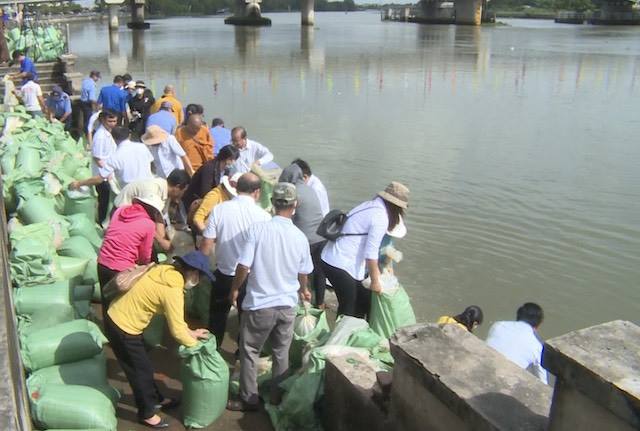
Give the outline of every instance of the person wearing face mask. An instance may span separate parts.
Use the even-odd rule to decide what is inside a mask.
[[[213,142],[208,127],[205,125],[201,115],[193,113],[189,116],[185,125],[179,127],[176,131],[176,138],[187,154],[188,157],[194,170],[198,169],[206,162],[213,159]]]
[[[139,279],[131,289],[113,301],[109,307],[105,320],[105,332],[115,355],[131,386],[138,411],[138,419],[141,424],[154,428],[169,428],[168,422],[156,413],[158,409],[165,410],[178,406],[178,401],[161,394],[154,380],[153,364],[146,351],[142,333],[149,325],[154,315],[163,314],[166,318],[170,332],[179,344],[189,347],[195,346],[199,339],[206,339],[209,332],[205,329],[190,330],[184,318],[184,291],[192,288],[199,283],[201,277],[205,276],[213,280],[207,257],[197,250],[175,258],[174,264],[161,264],[153,266]]]
[[[202,200],[209,192],[219,185],[223,176],[228,174],[229,167],[236,161],[239,156],[239,151],[230,144],[221,150],[216,158],[205,163],[196,171],[192,177],[190,185],[184,195],[183,200],[186,209],[191,209],[194,202]],[[201,202],[197,202],[198,207]]]
[[[129,126],[132,133],[136,138],[140,138],[145,133],[145,126],[150,113],[150,108],[155,102],[152,92],[148,89],[143,81],[136,81],[130,94],[132,95],[128,102],[131,118]]]
[[[60,86],[57,85],[53,87],[51,92],[46,101],[47,110],[50,121],[57,120],[65,125],[65,130],[69,130],[71,126],[71,117],[72,111],[70,98],[63,90]]]

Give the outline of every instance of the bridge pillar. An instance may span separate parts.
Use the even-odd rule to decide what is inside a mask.
[[[119,27],[119,15],[118,17],[119,9],[119,5],[115,4],[110,4],[109,7],[109,29],[111,30],[115,30],[117,31]]]
[[[455,24],[477,25],[481,25],[483,0],[455,0],[454,6],[455,8]]]
[[[315,16],[314,15],[314,0],[301,0],[301,24],[310,26],[314,25]]]
[[[235,6],[234,15],[229,17],[224,20],[225,24],[248,26],[271,26],[271,20],[261,16],[260,4],[261,0],[235,0]]]
[[[132,22],[137,23],[143,23],[144,21],[144,0],[140,1],[141,0],[133,0],[131,6],[132,18]]]

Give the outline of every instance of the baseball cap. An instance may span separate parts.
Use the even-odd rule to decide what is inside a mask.
[[[285,182],[280,182],[275,185],[273,190],[272,197],[273,202],[277,201],[281,201],[287,204],[291,204],[295,202],[297,198],[297,194],[295,185],[291,183]]]

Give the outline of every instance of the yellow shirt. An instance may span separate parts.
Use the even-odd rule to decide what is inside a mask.
[[[455,324],[457,325],[466,331],[468,331],[468,328],[464,325],[455,320],[453,317],[449,316],[442,316],[438,319],[437,324],[441,325],[450,324]]]
[[[229,194],[224,187],[224,185],[220,184],[205,195],[200,205],[194,215],[193,220],[194,224],[197,226],[204,223],[214,207],[219,204],[230,199]]]
[[[157,265],[152,268],[127,292],[112,302],[108,310],[108,315],[119,328],[128,334],[137,335],[141,334],[148,325],[155,314],[164,314],[166,318],[172,336],[181,344],[190,347],[197,345],[197,340],[189,334],[187,325],[184,320],[184,279],[180,272],[170,265]]]

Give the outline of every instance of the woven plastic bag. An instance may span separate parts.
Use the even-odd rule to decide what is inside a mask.
[[[21,355],[25,368],[30,371],[34,371],[43,368],[77,361],[93,357],[102,351],[102,347],[107,341],[95,323],[82,319],[78,319],[38,331],[34,331],[20,337]]]
[[[161,346],[164,338],[164,332],[165,328],[166,318],[163,314],[155,314],[152,318],[148,326],[144,329],[143,333],[143,337],[145,345],[152,348]]]
[[[89,240],[82,236],[72,236],[63,242],[61,246],[58,248],[57,253],[60,256],[82,258],[89,259],[83,275],[83,279],[86,283],[93,284],[98,282],[97,269],[97,252]]]
[[[97,211],[96,199],[91,191],[88,187],[84,187],[80,190],[74,191],[67,190],[64,192],[65,196],[64,215],[70,215],[80,213],[85,214],[89,220],[95,220]]]
[[[89,258],[82,258],[62,256],[58,256],[54,258],[57,269],[60,273],[60,277],[66,279],[71,279],[77,277],[83,277],[84,275],[90,260]]]
[[[109,385],[107,377],[107,367],[106,358],[102,352],[94,357],[75,362],[43,368],[32,373],[27,380],[27,386],[50,384],[59,384],[89,386],[98,390],[108,397],[115,405],[120,397],[119,391]]]
[[[56,213],[54,201],[43,196],[33,196],[26,200],[21,200],[18,206],[18,213],[20,218],[24,223],[28,224],[42,222],[47,222],[61,219],[60,215]]]
[[[75,316],[72,308],[60,307],[51,307],[49,308],[36,311],[31,315],[22,314],[17,315],[18,334],[25,335],[29,332],[44,329],[73,320]]]
[[[302,364],[303,352],[308,345],[318,346],[324,344],[330,335],[330,330],[325,311],[312,308],[306,305],[298,308],[296,319],[294,323],[294,333],[289,353],[290,366],[293,368],[299,368]]]
[[[398,282],[393,288],[385,289],[379,294],[373,293],[372,298],[369,319],[370,327],[379,335],[387,339],[393,335],[398,328],[415,324],[416,320],[414,312],[409,297],[403,287]]]
[[[66,217],[66,219],[69,223],[69,234],[72,236],[81,236],[87,239],[93,246],[96,251],[101,247],[102,242],[101,231],[95,221],[89,218],[84,214],[75,214]]]
[[[183,422],[186,428],[204,428],[214,422],[225,410],[228,397],[229,377],[229,369],[227,364],[217,351],[215,337],[211,336],[205,341],[200,341],[196,346],[189,348],[180,345],[179,355],[182,359],[181,368],[181,378],[183,386],[183,398],[182,402],[184,418]]]
[[[117,420],[113,403],[110,399],[97,389],[88,386],[59,384],[38,384],[32,381],[32,385],[28,387],[32,417],[37,426],[43,429],[60,429],[65,428],[81,430],[94,429],[113,431],[117,430]]]
[[[53,261],[53,254],[54,250],[49,245],[34,238],[26,238],[12,244],[12,250],[10,256],[10,269],[12,282],[19,287],[24,287],[34,285],[51,283],[57,281],[57,275],[55,265]]]
[[[46,285],[39,285],[15,289],[13,297],[15,310],[17,314],[25,314],[30,315],[38,311],[50,309],[65,310],[69,316],[73,316],[73,309],[72,305],[73,293],[72,287],[70,282],[68,280]]]

